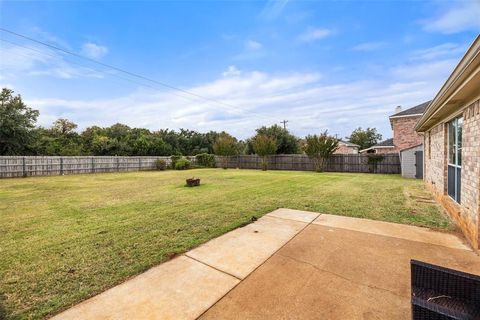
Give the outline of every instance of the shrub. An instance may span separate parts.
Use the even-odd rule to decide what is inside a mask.
[[[377,167],[378,163],[382,162],[384,159],[385,158],[384,155],[380,154],[367,154],[368,158],[368,162],[369,166],[371,172],[376,173],[377,171]]]
[[[170,159],[171,159],[171,168],[174,169],[176,168],[176,162],[181,159],[182,159],[182,156],[180,155],[172,155]]]
[[[276,153],[277,148],[277,144],[275,139],[266,135],[262,134],[257,134],[253,139],[253,147],[256,154],[259,155],[262,159],[262,170],[267,170],[268,156],[269,156]]]
[[[203,153],[196,155],[196,160],[198,165],[206,167],[215,167],[215,158],[213,154]]]
[[[155,165],[157,170],[162,170],[160,171],[166,170],[167,166],[167,165],[166,161],[161,159],[157,159],[155,162]]]
[[[332,136],[328,135],[328,131],[326,131],[319,135],[308,135],[305,139],[305,143],[303,147],[304,152],[311,158],[314,164],[316,172],[320,172],[323,171],[327,160],[338,148],[339,143],[338,139]]]
[[[228,158],[226,157],[232,156],[238,154],[238,147],[239,145],[237,139],[223,131],[216,140],[213,146],[213,149],[216,155],[222,156],[222,167],[227,170],[227,164]]]
[[[185,170],[190,168],[191,164],[191,162],[189,160],[185,159],[180,159],[175,162],[175,169],[178,170]]]

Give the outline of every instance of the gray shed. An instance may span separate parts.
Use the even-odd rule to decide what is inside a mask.
[[[402,177],[407,178],[416,178],[417,176],[416,156],[416,152],[423,152],[423,144],[421,144],[416,146],[401,150],[400,153],[401,171]],[[418,163],[419,166],[423,166],[423,163]],[[417,169],[423,169],[422,167]]]

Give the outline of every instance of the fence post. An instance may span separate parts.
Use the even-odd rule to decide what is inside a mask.
[[[63,157],[60,157],[60,175],[63,175]]]
[[[92,155],[91,162],[91,173],[94,173],[95,172],[94,165],[94,158]]]
[[[23,159],[22,165],[23,177],[24,177],[28,176],[26,174],[26,159],[25,157],[21,158]]]
[[[119,159],[117,156],[116,159],[117,172],[119,172]]]
[[[139,156],[139,160],[138,158],[139,161],[139,164],[138,171],[141,171],[141,159]]]

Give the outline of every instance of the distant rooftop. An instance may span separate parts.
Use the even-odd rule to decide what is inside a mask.
[[[353,147],[359,147],[359,145],[352,143],[348,141],[340,140],[340,143],[342,143],[348,146]]]
[[[393,138],[389,138],[391,139],[388,139],[378,143],[371,148],[380,147],[394,147]]]
[[[393,142],[393,138],[391,138],[380,142],[370,147],[359,151],[361,153],[370,150],[378,148],[394,148],[395,146]]]
[[[395,117],[405,116],[414,115],[423,114],[430,103],[431,101],[432,100],[428,101],[413,107],[399,112],[394,114],[395,115],[390,116],[390,118]]]

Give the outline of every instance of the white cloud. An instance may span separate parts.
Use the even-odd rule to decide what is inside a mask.
[[[374,51],[385,47],[389,44],[386,42],[364,42],[366,43],[361,43],[353,47],[352,48],[353,51],[365,51],[363,52]]]
[[[256,41],[252,40],[247,40],[245,44],[245,48],[248,50],[252,50],[253,51],[262,49],[263,45],[260,43]]]
[[[230,65],[227,70],[222,73],[223,76],[226,77],[233,76],[237,76],[241,74],[241,71],[234,65]]]
[[[441,80],[445,81],[450,72],[453,71],[454,67],[458,64],[458,59],[453,58],[451,59],[430,61],[426,62],[406,64],[392,68],[392,74],[397,77],[404,79],[431,79],[437,83]],[[434,79],[440,76],[441,75],[440,79]]]
[[[93,59],[99,59],[106,55],[109,51],[107,47],[90,42],[89,42],[82,44],[82,48],[81,53],[86,56]]]
[[[260,15],[260,17],[265,19],[268,20],[273,20],[277,18],[281,15],[289,0],[268,0]]]
[[[242,52],[233,57],[234,60],[248,60],[261,58],[265,57],[267,53],[262,43],[259,42],[254,40],[248,39],[250,40],[245,41]]]
[[[46,41],[47,42],[58,46],[65,49],[71,49],[70,45],[65,41],[61,39],[54,35],[50,34],[50,33],[45,31],[39,27],[35,27],[31,28],[31,30],[32,34],[33,33],[39,38]]]
[[[446,34],[450,34],[465,31],[471,31],[480,32],[480,1],[476,0],[470,1],[457,1],[453,2],[453,6],[451,7],[445,12],[437,17],[424,21],[423,23],[425,31],[434,32],[438,32]]]
[[[2,43],[0,54],[0,69],[2,69],[2,75],[4,79],[12,80],[24,76],[45,76],[64,79],[83,77],[94,77],[99,78],[104,76],[95,70],[85,66],[76,65],[64,59],[64,56],[53,50],[42,47],[24,47],[6,44]]]
[[[384,70],[385,78],[359,81],[325,84],[321,75],[316,73],[298,73],[276,74],[254,71],[240,71],[231,65],[222,76],[204,84],[186,89],[197,94],[221,101],[228,105],[220,104],[191,97],[181,93],[162,92],[142,89],[138,89],[130,94],[114,99],[87,100],[29,99],[28,104],[41,110],[40,122],[44,125],[49,125],[52,120],[61,116],[69,118],[84,128],[95,124],[104,126],[119,122],[125,123],[131,126],[144,127],[154,130],[162,128],[188,128],[201,131],[216,130],[225,130],[241,138],[246,138],[254,134],[254,129],[262,125],[271,125],[283,119],[288,119],[291,130],[300,137],[310,133],[317,133],[327,129],[332,133],[343,137],[356,127],[363,126],[377,127],[387,137],[392,133],[387,119],[397,105],[412,106],[432,98],[452,69],[456,61],[455,59],[414,62]]]
[[[446,43],[444,44],[438,45],[430,48],[422,49],[417,50],[413,52],[411,59],[416,60],[431,60],[441,58],[454,56],[456,57],[460,56],[460,54],[464,53],[467,49],[465,45],[461,45],[454,43]]]
[[[301,34],[298,38],[301,42],[311,42],[323,39],[333,34],[333,32],[331,29],[323,28],[309,28],[308,30]]]

